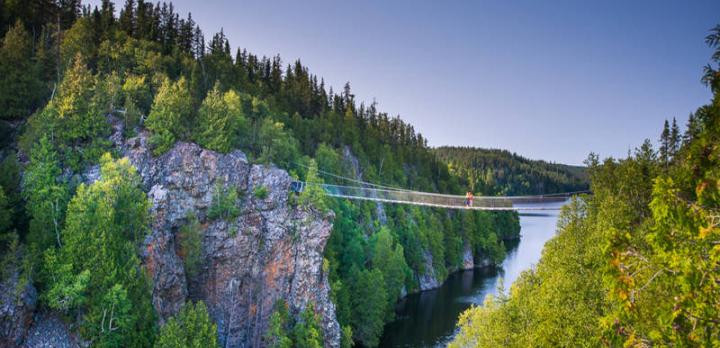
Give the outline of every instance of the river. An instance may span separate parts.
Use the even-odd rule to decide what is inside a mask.
[[[444,347],[455,334],[458,315],[474,304],[482,304],[487,294],[495,294],[501,278],[506,288],[525,270],[537,263],[540,258],[544,244],[555,235],[555,229],[559,211],[553,210],[520,212],[521,239],[508,247],[507,255],[501,266],[495,269],[481,268],[453,273],[440,288],[410,295],[398,303],[396,320],[386,325],[380,343],[380,347]],[[563,203],[549,203],[540,205],[532,205],[558,209]]]

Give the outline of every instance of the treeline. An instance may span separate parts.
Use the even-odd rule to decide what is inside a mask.
[[[589,184],[585,168],[578,166],[572,166],[547,162],[540,160],[530,160],[506,150],[443,146],[433,150],[440,160],[447,164],[452,174],[456,175],[472,191],[482,195],[531,195],[579,191],[586,190]]]
[[[709,347],[720,345],[720,284],[718,277],[720,266],[720,87],[720,26],[716,26],[706,40],[715,51],[702,79],[714,93],[711,102],[692,113],[684,131],[665,122],[657,152],[648,140],[630,156],[624,159],[609,158],[602,161],[594,154],[587,161],[593,195],[576,199],[563,210],[558,225],[558,236],[547,243],[542,258],[535,269],[524,272],[512,287],[509,294],[487,299],[484,306],[470,309],[460,317],[460,333],[450,347],[503,346],[517,347],[600,346],[648,347],[652,346]]]
[[[175,342],[162,336],[185,332],[184,338],[191,341],[206,334],[211,324],[201,303],[180,313],[173,327],[156,328],[150,294],[137,253],[147,227],[147,217],[142,212],[148,201],[138,185],[138,176],[125,160],[112,160],[109,116],[123,125],[125,138],[148,130],[154,155],[161,155],[177,141],[194,141],[206,148],[225,153],[240,148],[256,163],[275,163],[305,181],[342,182],[324,172],[423,191],[462,194],[467,188],[428,147],[425,139],[408,124],[377,110],[377,105],[357,103],[348,84],[336,93],[298,61],[284,67],[279,57],[259,57],[240,49],[232,55],[228,39],[220,31],[208,43],[190,15],[181,18],[171,4],[127,0],[116,18],[114,2],[105,0],[99,8],[83,7],[79,0],[4,1],[0,18],[4,36],[0,53],[0,117],[4,133],[21,135],[3,146],[0,181],[5,198],[2,252],[8,256],[5,269],[22,269],[23,277],[38,287],[43,304],[78,322],[82,336],[100,345],[150,346]],[[460,266],[464,250],[499,262],[504,255],[503,239],[518,237],[519,229],[517,214],[439,210],[324,199],[320,191],[298,197],[299,204],[335,210],[334,228],[326,249],[326,266],[346,344],[353,341],[375,347],[385,322],[394,318],[393,305],[402,292],[418,290],[418,276],[429,273],[441,280]],[[319,343],[294,332],[301,319],[286,321],[274,328],[286,331],[292,342]],[[79,172],[101,162],[102,180],[83,186]],[[114,327],[102,318],[111,308],[118,316]],[[233,199],[222,199],[222,215],[235,208]],[[194,235],[188,243],[197,246],[196,228],[189,227],[182,232]],[[91,234],[95,243],[81,244],[77,237]],[[102,265],[107,272],[90,272],[94,265]],[[105,228],[91,231],[90,225]]]

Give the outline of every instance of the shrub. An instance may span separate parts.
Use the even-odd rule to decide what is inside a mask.
[[[224,189],[222,184],[218,183],[215,188],[215,190],[212,203],[209,209],[208,218],[215,220],[216,219],[221,218],[225,220],[229,220],[235,218],[239,215],[239,209],[237,206],[238,194],[236,190],[232,189],[230,190]]]
[[[300,194],[298,198],[298,202],[301,206],[306,207],[312,206],[322,212],[325,212],[329,209],[326,201],[326,194],[322,186],[323,182],[321,178],[318,177],[318,170],[316,160],[310,160],[310,163],[306,177],[306,185],[304,189]]]
[[[219,347],[217,340],[217,326],[210,318],[206,306],[201,300],[196,303],[186,303],[182,308],[178,314],[173,317],[161,328],[159,336],[154,346],[156,348],[214,348]]]
[[[179,232],[181,257],[183,258],[186,273],[188,277],[192,277],[197,274],[198,268],[201,260],[202,236],[202,231],[198,220],[195,214],[189,211],[186,218],[187,221],[185,225],[181,227]]]
[[[255,188],[253,193],[255,197],[261,200],[263,200],[267,198],[269,194],[269,190],[264,186],[259,186]]]

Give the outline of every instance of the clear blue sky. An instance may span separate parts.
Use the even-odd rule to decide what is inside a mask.
[[[580,165],[590,151],[606,156],[623,156],[646,138],[657,139],[664,119],[677,117],[683,126],[689,113],[708,101],[711,94],[698,82],[711,53],[703,40],[709,29],[720,22],[720,1],[437,1],[433,3],[416,1],[258,0],[175,0],[175,10],[183,15],[190,11],[208,37],[223,27],[234,49],[241,46],[258,55],[280,54],[286,64],[299,58],[315,73],[338,90],[349,80],[358,100],[377,101],[380,109],[402,117],[429,139],[430,145],[462,145],[507,149],[532,158]],[[125,2],[116,0],[118,9]],[[95,5],[99,0],[85,1]]]

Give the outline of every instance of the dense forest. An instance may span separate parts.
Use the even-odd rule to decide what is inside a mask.
[[[575,199],[562,211],[558,225],[558,235],[546,244],[541,260],[535,269],[524,272],[507,293],[487,298],[484,306],[471,308],[460,317],[460,333],[450,347],[500,346],[517,347],[617,346],[634,347],[666,346],[687,347],[695,346],[715,347],[720,344],[720,182],[720,26],[716,26],[705,41],[714,49],[711,64],[707,65],[703,81],[709,86],[713,96],[709,104],[700,107],[691,115],[683,133],[675,121],[665,122],[657,151],[648,140],[625,159],[601,159],[596,155],[590,155],[587,161],[593,195]]]
[[[214,326],[202,302],[188,303],[168,324],[158,327],[139,250],[148,229],[149,201],[134,167],[113,150],[109,118],[121,119],[127,139],[148,130],[154,154],[159,157],[179,141],[190,141],[223,154],[241,148],[254,163],[274,164],[309,182],[341,182],[323,172],[416,190],[461,194],[466,191],[465,180],[449,170],[411,125],[377,110],[377,105],[357,103],[348,84],[336,92],[298,61],[284,66],[280,57],[259,57],[241,49],[232,54],[229,41],[221,30],[208,41],[190,14],[182,18],[171,4],[128,0],[116,11],[114,2],[105,0],[99,8],[84,7],[79,0],[0,1],[0,137],[2,141],[0,183],[0,240],[2,280],[16,276],[38,288],[42,309],[56,311],[76,326],[81,337],[96,346],[161,346],[214,345]],[[518,217],[515,213],[451,211],[325,199],[321,192],[310,190],[297,198],[319,208],[334,210],[335,218],[325,258],[338,320],[343,328],[343,345],[376,346],[384,324],[394,316],[394,303],[403,293],[420,290],[419,276],[430,273],[441,281],[462,264],[464,248],[478,256],[498,263],[505,255],[503,240],[519,237]],[[323,341],[311,306],[298,317],[288,316],[286,306],[278,302],[265,343],[270,346],[318,346]],[[191,269],[200,237],[187,238],[186,268]],[[80,173],[99,164],[101,179],[89,184],[81,182]],[[233,210],[236,197],[219,197],[218,215]],[[179,232],[190,235],[198,221],[189,218],[188,227]],[[487,192],[500,193],[506,188],[494,187]]]
[[[451,173],[456,176],[472,191],[482,195],[530,195],[582,191],[588,189],[588,180],[584,167],[550,163],[539,160],[530,160],[506,150],[443,146],[433,150],[440,160],[447,164]]]

